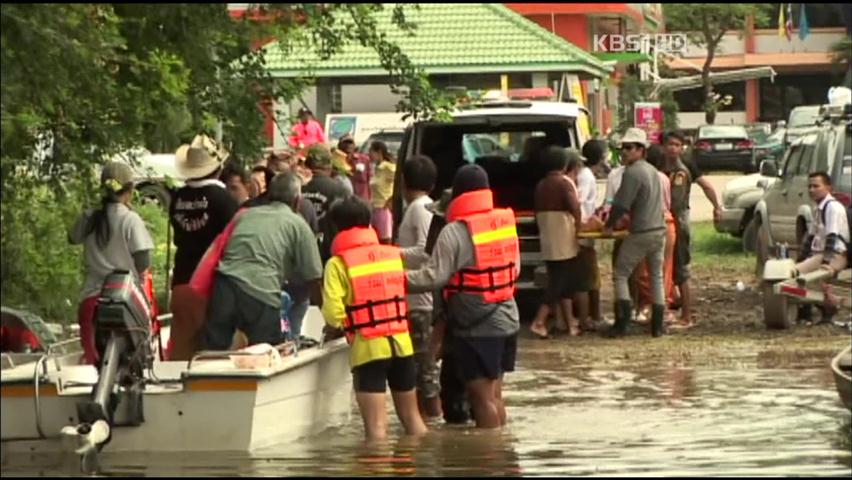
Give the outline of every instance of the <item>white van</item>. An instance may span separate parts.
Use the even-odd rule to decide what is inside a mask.
[[[334,146],[342,136],[348,134],[354,137],[356,145],[362,145],[370,135],[382,131],[401,131],[411,124],[411,120],[403,120],[404,113],[341,113],[326,115],[325,130],[328,144]]]

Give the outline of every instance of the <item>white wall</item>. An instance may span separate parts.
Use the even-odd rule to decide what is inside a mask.
[[[679,128],[688,129],[697,128],[706,124],[705,118],[705,114],[702,110],[701,112],[678,112],[678,124]],[[728,124],[741,124],[746,123],[746,111],[722,111],[717,113],[715,123],[719,125]]]
[[[717,55],[730,55],[743,54],[745,51],[745,45],[744,38],[739,38],[739,32],[729,32],[724,35],[717,50]],[[690,42],[687,46],[686,51],[683,56],[685,58],[702,58],[707,55],[707,51],[705,47],[699,47]],[[681,32],[671,32],[674,33],[683,33]]]
[[[786,37],[779,37],[776,30],[755,30],[755,53],[762,54],[831,52],[831,45],[844,37],[845,33],[843,29],[826,28],[824,29],[812,29],[804,41],[799,39],[798,30],[794,30],[791,41],[787,42]],[[717,55],[741,55],[745,53],[745,36],[740,37],[741,32],[736,31],[725,34],[718,48]],[[707,56],[706,47],[698,47],[690,42],[687,47],[684,58],[702,58]]]
[[[392,93],[388,85],[344,85],[342,88],[342,113],[375,113],[394,112],[396,105],[400,98],[399,96]]]
[[[797,30],[793,32],[792,38],[789,42],[784,38],[778,37],[776,32],[771,32],[762,30],[758,32],[755,38],[755,47],[756,53],[808,53],[819,52],[823,53],[831,51],[831,45],[844,37],[845,35],[842,29],[835,31],[832,29],[828,31],[811,31],[804,41],[799,39]]]

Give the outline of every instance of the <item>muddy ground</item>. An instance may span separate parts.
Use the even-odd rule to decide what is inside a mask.
[[[570,337],[564,333],[554,332],[549,340],[538,340],[528,332],[529,318],[525,318],[521,330],[522,344],[544,354],[562,351],[560,343],[570,342],[570,362],[599,366],[629,362],[644,363],[649,360],[660,360],[671,365],[735,363],[746,361],[756,361],[770,368],[775,364],[803,366],[821,364],[851,342],[849,329],[833,325],[796,326],[787,330],[767,330],[763,322],[763,311],[760,285],[753,275],[753,262],[738,263],[721,261],[715,265],[692,266],[693,310],[697,325],[688,330],[670,331],[664,337],[655,339],[650,336],[650,326],[632,323],[627,337],[620,339],[606,339],[599,333],[585,333],[579,337]],[[602,280],[601,307],[606,321],[613,322],[613,288],[610,256],[599,249],[599,264]],[[844,322],[848,321],[851,312],[843,308],[834,319]],[[741,292],[737,291],[736,282],[742,280],[746,288]],[[819,316],[815,309],[814,316],[818,320]]]

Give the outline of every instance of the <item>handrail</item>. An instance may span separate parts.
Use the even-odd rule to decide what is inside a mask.
[[[41,377],[39,374],[39,370],[42,365],[44,365],[46,370],[46,360],[49,358],[47,354],[41,356],[37,362],[34,371],[34,402],[36,422],[36,429],[41,439],[47,438],[43,431],[41,424],[40,399],[40,383]]]

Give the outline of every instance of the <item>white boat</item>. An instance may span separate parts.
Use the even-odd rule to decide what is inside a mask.
[[[323,320],[319,309],[311,306],[301,333],[318,341],[320,345],[292,353],[285,346],[267,347],[265,353],[251,353],[261,347],[233,352],[201,352],[188,362],[155,361],[152,370],[145,374],[145,386],[141,396],[141,422],[130,417],[133,410],[127,401],[120,402],[114,415],[110,441],[103,446],[103,452],[249,451],[311,435],[332,425],[348,421],[352,411],[352,385],[346,340],[342,338],[322,343]],[[79,354],[48,353],[44,354],[3,354],[0,381],[0,437],[4,454],[20,452],[69,451],[69,440],[62,430],[78,424],[78,402],[89,400],[99,375],[94,366],[78,364]]]

